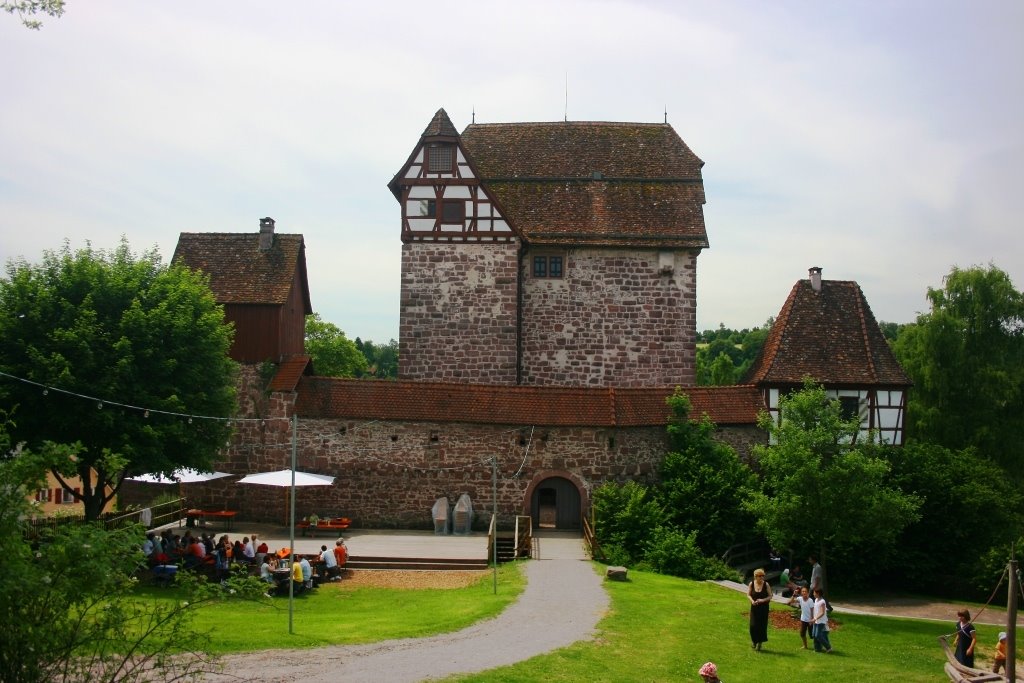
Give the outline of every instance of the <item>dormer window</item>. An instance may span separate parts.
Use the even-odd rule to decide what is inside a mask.
[[[431,173],[450,173],[453,171],[455,155],[454,149],[454,145],[448,144],[437,144],[427,147],[427,171]]]

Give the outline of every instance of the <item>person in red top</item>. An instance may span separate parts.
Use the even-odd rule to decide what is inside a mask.
[[[337,563],[337,567],[339,572],[344,569],[348,556],[348,552],[343,539],[339,538],[336,542],[333,552]]]

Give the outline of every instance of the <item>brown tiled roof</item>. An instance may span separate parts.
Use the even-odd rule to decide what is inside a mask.
[[[298,387],[297,410],[301,417],[559,426],[654,426],[666,424],[669,411],[664,402],[674,388],[637,388],[625,389],[603,388],[536,387],[360,380],[303,376]],[[717,424],[754,424],[759,410],[763,408],[759,392],[752,386],[688,388],[694,417],[706,412]]]
[[[704,197],[701,170],[703,164],[668,124],[585,122],[472,124],[462,133],[461,142],[475,168],[510,220],[533,244],[588,244],[703,248],[708,246],[702,208]]]
[[[284,391],[291,392],[295,390],[300,378],[305,374],[309,374],[312,369],[311,358],[306,355],[300,355],[291,357],[283,361],[279,366],[277,372],[267,387],[271,391]]]
[[[796,282],[769,334],[762,351],[747,380],[754,384],[799,384],[808,376],[826,385],[869,386],[909,386],[911,382],[891,351],[858,284],[853,281],[822,280],[820,292],[814,292],[809,279]]]
[[[303,290],[302,294],[307,314],[312,312],[307,282],[303,235],[299,234],[274,234],[272,247],[266,251],[259,250],[259,233],[181,233],[172,261],[209,275],[211,288],[219,304],[283,304],[287,301],[297,269]]]
[[[459,133],[451,121],[445,110],[441,107],[434,115],[431,121],[423,132],[422,137],[433,137],[438,136],[457,137]]]

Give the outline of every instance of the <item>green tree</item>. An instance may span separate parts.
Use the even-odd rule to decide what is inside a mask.
[[[203,277],[180,266],[164,267],[154,250],[135,257],[124,240],[114,251],[94,250],[91,246],[72,252],[67,244],[59,251],[46,251],[40,265],[11,260],[0,283],[0,371],[7,374],[0,388],[9,405],[18,405],[14,441],[48,457],[51,469],[66,490],[73,491],[65,477],[78,476],[82,484],[75,497],[83,503],[87,519],[96,519],[120,487],[123,477],[149,472],[170,472],[178,467],[211,468],[215,455],[231,433],[227,421],[198,416],[229,417],[235,409],[235,364],[227,356],[232,334]]]
[[[240,575],[228,580],[226,588],[182,572],[170,600],[137,600],[136,575],[146,566],[139,548],[143,539],[142,527],[132,526],[108,531],[98,524],[64,525],[39,532],[31,526],[32,508],[30,494],[44,484],[45,460],[23,450],[0,462],[0,545],[3,549],[3,570],[0,574],[0,617],[5,625],[0,644],[0,680],[10,683],[82,683],[189,680],[198,672],[212,670],[212,660],[200,650],[210,637],[193,629],[191,618],[197,608],[223,599],[261,596],[264,589],[257,578]],[[5,440],[0,424],[0,441]]]
[[[690,402],[686,395],[678,390],[667,400],[671,413],[668,429],[669,450],[659,468],[658,496],[668,524],[687,532],[694,532],[697,544],[708,555],[720,555],[737,542],[748,539],[754,528],[754,517],[742,507],[746,492],[758,486],[756,475],[740,459],[733,448],[714,439],[715,426],[705,414],[700,420],[690,420]]]
[[[349,340],[341,329],[333,323],[323,321],[316,312],[306,317],[306,328],[305,347],[313,362],[313,367],[318,375],[338,377],[357,377],[365,373],[368,367],[366,358],[353,341]]]
[[[962,597],[976,591],[978,585],[974,580],[982,566],[978,559],[993,551],[1005,561],[1010,546],[1019,535],[1024,523],[1024,496],[1004,475],[996,464],[978,457],[973,449],[953,450],[932,444],[912,443],[902,447],[886,447],[886,458],[891,464],[891,484],[921,497],[920,517],[904,529],[897,544],[898,551],[886,561],[886,576],[893,577],[905,587],[921,592]],[[985,576],[982,583],[990,591],[995,577]]]
[[[758,518],[758,525],[776,548],[809,547],[815,552],[824,568],[830,555],[840,560],[843,555],[868,549],[883,553],[894,544],[900,533],[918,517],[919,498],[888,484],[889,466],[870,442],[857,442],[859,424],[857,418],[843,421],[839,401],[829,400],[823,387],[807,379],[802,390],[780,399],[781,420],[778,425],[767,412],[762,414],[758,424],[770,434],[769,445],[754,446],[754,459],[762,474],[763,490],[753,489],[744,505]]]
[[[902,331],[894,345],[894,352],[914,383],[907,410],[907,438],[939,444],[954,450],[974,446],[979,454],[1001,464],[1020,482],[1024,480],[1019,452],[1020,444],[1024,439],[1024,294],[1017,290],[1006,273],[993,265],[965,269],[955,268],[945,277],[943,289],[927,289],[931,309]]]
[[[38,31],[42,25],[42,21],[32,18],[37,15],[44,14],[57,19],[64,14],[65,0],[4,0],[0,5],[0,9],[10,14],[17,14],[25,27]]]
[[[387,344],[376,344],[370,340],[364,341],[357,337],[355,341],[357,347],[365,356],[369,365],[368,372],[373,377],[384,379],[396,379],[398,372],[398,353],[399,349],[398,342],[392,338]]]

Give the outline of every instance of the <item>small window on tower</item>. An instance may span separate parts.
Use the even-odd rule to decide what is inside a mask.
[[[532,273],[534,278],[562,278],[564,274],[564,257],[561,255],[549,255],[537,255],[533,257],[532,266]]]
[[[428,172],[437,173],[447,173],[452,172],[453,168],[454,154],[454,145],[435,145],[427,148],[427,153],[428,159],[427,168]]]

